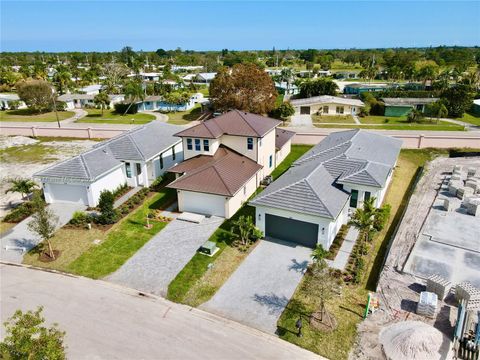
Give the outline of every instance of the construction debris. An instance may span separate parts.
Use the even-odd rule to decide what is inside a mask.
[[[427,279],[427,283],[426,290],[429,292],[435,293],[438,297],[438,299],[443,300],[444,300],[449,293],[452,286],[451,282],[438,275],[432,275]]]

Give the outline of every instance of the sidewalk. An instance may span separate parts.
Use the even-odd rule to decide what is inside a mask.
[[[351,253],[359,234],[359,230],[355,227],[351,226],[348,231],[342,244],[331,266],[332,267],[344,271]]]
[[[118,208],[120,206],[133,196],[143,188],[140,186],[132,189],[123,195],[114,202],[114,208]]]

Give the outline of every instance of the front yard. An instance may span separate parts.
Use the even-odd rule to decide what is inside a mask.
[[[429,149],[423,150],[402,150],[399,158],[394,176],[384,201],[392,206],[390,219],[386,227],[374,237],[371,252],[367,255],[365,274],[358,285],[349,284],[344,286],[340,297],[336,297],[327,305],[328,309],[336,318],[338,325],[336,329],[330,332],[324,332],[311,327],[308,320],[310,315],[316,310],[312,299],[315,295],[308,292],[308,283],[311,277],[307,274],[303,279],[279,320],[278,325],[280,337],[284,339],[328,358],[337,359],[347,359],[356,337],[356,327],[361,320],[369,291],[374,291],[376,283],[392,232],[400,220],[401,214],[408,203],[409,197],[409,190],[415,179],[418,168],[422,166],[435,154],[444,152],[436,152]],[[299,318],[303,318],[303,337],[297,338],[295,324]]]
[[[16,110],[12,110],[0,111],[0,121],[23,122],[53,122],[57,121],[55,112],[48,112],[40,114],[35,113],[28,109],[20,109]],[[75,113],[70,111],[58,111],[58,117],[60,121],[67,119],[75,115]]]
[[[355,122],[352,116],[348,115],[342,116],[327,116],[329,115],[324,116],[316,115],[312,115],[312,122],[315,124],[331,123],[348,124],[355,124]]]
[[[188,124],[192,121],[194,121],[198,119],[201,115],[201,105],[196,103],[195,107],[187,111],[171,112],[167,114],[168,118],[168,123],[176,125],[184,125]]]
[[[101,109],[87,109],[88,115],[76,121],[78,123],[107,123],[118,124],[146,124],[156,119],[154,115],[144,113],[128,114],[125,115],[117,113],[113,109],[104,110],[103,116]]]
[[[61,251],[61,256],[56,260],[48,263],[42,262],[38,259],[38,249],[34,249],[24,256],[24,263],[73,273],[97,279],[105,276],[115,271],[140,248],[168,224],[164,222],[150,221],[153,226],[149,229],[145,229],[147,215],[151,210],[162,208],[174,201],[177,192],[171,189],[164,189],[159,192],[151,194],[142,205],[107,230],[93,227],[92,230],[82,229],[74,229],[66,227],[58,230],[52,240],[53,247]],[[100,243],[94,244],[95,239]]]

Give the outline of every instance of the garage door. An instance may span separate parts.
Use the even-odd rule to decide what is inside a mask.
[[[61,202],[78,203],[88,205],[88,201],[87,190],[85,186],[74,185],[64,184],[48,184],[48,191],[54,202]]]
[[[180,211],[185,212],[189,212],[207,215],[211,215],[216,216],[225,217],[225,197],[215,195],[200,193],[185,191],[181,191],[179,194],[179,199]]]
[[[309,223],[292,219],[266,214],[265,220],[266,222],[266,236],[282,240],[291,241],[309,247],[313,248],[317,245],[318,229],[318,224]]]

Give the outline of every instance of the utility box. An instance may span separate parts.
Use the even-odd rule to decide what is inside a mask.
[[[211,241],[207,241],[199,248],[199,252],[202,254],[209,256],[213,256],[219,249],[216,245],[216,243]]]

